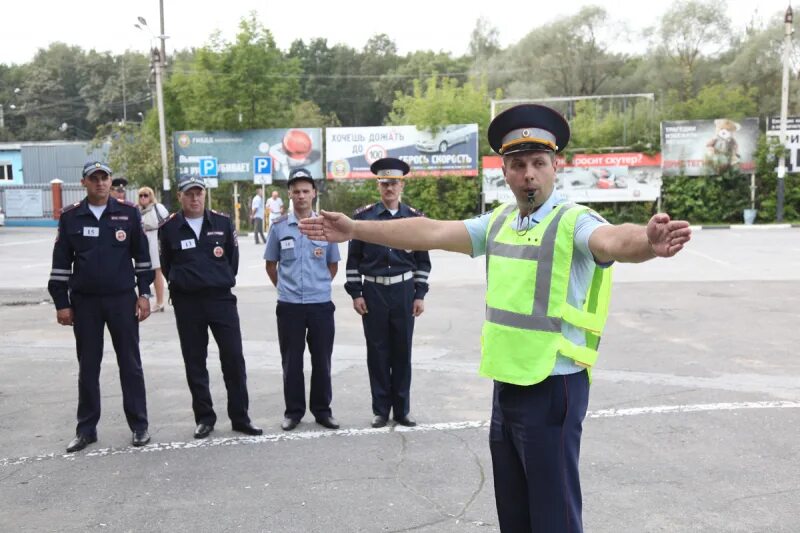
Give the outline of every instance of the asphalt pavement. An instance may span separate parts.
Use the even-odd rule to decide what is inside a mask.
[[[0,531],[44,531],[487,532],[498,531],[488,441],[491,383],[477,375],[484,286],[484,260],[441,252],[432,252],[431,290],[415,333],[412,410],[420,426],[373,429],[362,326],[344,290],[344,262],[334,283],[337,329],[333,360],[333,411],[343,427],[335,432],[318,426],[309,414],[293,433],[280,431],[284,400],[274,312],[276,296],[264,273],[263,248],[246,236],[240,239],[242,261],[237,285],[253,422],[266,429],[262,437],[244,437],[230,430],[216,346],[211,342],[209,366],[219,422],[210,439],[197,441],[172,309],[153,315],[141,325],[141,349],[147,389],[152,444],[132,449],[122,409],[117,364],[107,335],[102,377],[103,407],[97,443],[74,455],[64,451],[74,432],[77,391],[77,365],[72,330],[58,325],[46,289],[54,229],[0,227]],[[611,312],[594,377],[581,457],[585,530],[589,532],[800,532],[797,504],[800,497],[800,359],[796,351],[799,335],[800,229],[755,228],[697,231],[690,245],[677,258],[616,267]]]

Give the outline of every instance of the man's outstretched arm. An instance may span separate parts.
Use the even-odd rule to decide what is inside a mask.
[[[418,217],[387,221],[354,221],[342,213],[321,211],[319,217],[303,219],[299,225],[301,232],[315,240],[326,240],[330,242],[343,242],[354,239],[399,249],[423,251],[439,249],[471,255],[472,249],[471,239],[464,223],[460,221],[441,221],[422,217]]]
[[[691,238],[691,230],[687,221],[672,221],[668,215],[664,213],[653,215],[646,227],[632,224],[612,225],[601,226],[594,231],[589,240],[589,247],[596,260],[605,263],[614,261],[636,263],[643,262],[656,257],[671,257],[678,253]]]

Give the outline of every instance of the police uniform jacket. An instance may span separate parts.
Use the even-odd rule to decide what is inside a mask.
[[[237,237],[230,216],[207,209],[204,212],[199,240],[181,211],[172,215],[159,227],[160,254],[162,271],[168,282],[170,291],[190,293],[208,289],[229,289],[235,285],[235,278],[238,272],[239,256]]]
[[[57,239],[53,249],[52,268],[48,288],[57,309],[70,308],[70,293],[107,295],[128,291],[138,285],[140,296],[150,295],[149,286],[154,279],[147,239],[143,230],[139,210],[134,204],[109,198],[106,208],[98,220],[88,206],[88,197],[64,209],[59,219]]]
[[[362,275],[390,277],[413,271],[415,286],[415,299],[423,299],[429,289],[428,278],[431,268],[429,253],[425,251],[412,251],[400,250],[352,239],[349,244],[346,271],[347,281],[344,288],[352,298],[362,297]],[[387,220],[423,216],[422,212],[400,202],[398,212],[393,216],[381,201],[358,209],[353,214],[354,220]]]

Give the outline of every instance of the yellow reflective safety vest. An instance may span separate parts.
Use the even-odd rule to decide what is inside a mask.
[[[591,368],[597,359],[597,350],[608,312],[611,283],[611,268],[600,268],[595,265],[592,281],[584,297],[582,309],[567,302],[569,281],[573,258],[575,224],[579,216],[590,211],[587,207],[574,204],[559,204],[538,224],[524,233],[513,229],[511,222],[520,215],[516,203],[499,206],[491,216],[486,238],[487,283],[486,314],[481,336],[482,356],[479,374],[501,382],[522,385],[536,384],[548,377],[554,368],[557,354],[571,358],[579,365]],[[562,334],[562,323],[572,324],[585,332],[585,346],[577,345]]]

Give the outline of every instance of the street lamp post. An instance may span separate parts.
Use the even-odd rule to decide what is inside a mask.
[[[162,202],[169,210],[171,207],[171,201],[170,194],[171,184],[169,176],[169,168],[167,154],[166,133],[163,94],[163,82],[162,80],[166,58],[162,51],[165,47],[164,41],[167,37],[163,34],[163,15],[162,17],[162,32],[158,37],[161,42],[161,48],[153,47],[151,51],[151,55],[155,70],[157,106],[159,121],[160,147],[161,151],[162,173]],[[142,17],[138,17],[139,24],[134,25],[140,29],[145,29],[149,30],[146,20]]]
[[[789,6],[785,13],[785,34],[783,56],[783,66],[780,126],[780,133],[779,137],[782,150],[777,173],[776,196],[776,222],[782,222],[784,213],[784,195],[786,167],[785,155],[789,86],[789,64],[791,48],[793,14],[791,6]]]

